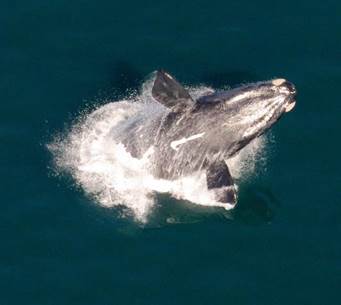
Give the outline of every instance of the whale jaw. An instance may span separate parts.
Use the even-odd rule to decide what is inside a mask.
[[[289,103],[285,106],[285,111],[286,113],[292,111],[296,104],[296,101],[293,101]]]

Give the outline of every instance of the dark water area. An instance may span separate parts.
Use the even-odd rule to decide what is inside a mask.
[[[1,199],[0,304],[234,304],[340,304],[341,270],[340,130],[341,36],[341,3],[337,1],[174,1],[170,2],[140,1],[50,1],[2,1],[0,5],[0,52],[1,70],[0,77]],[[82,190],[74,186],[70,177],[53,177],[51,156],[45,145],[84,109],[91,105],[124,97],[129,90],[137,90],[148,74],[161,67],[168,70],[187,85],[205,84],[220,88],[230,85],[279,77],[287,78],[295,84],[298,90],[296,109],[287,115],[271,130],[276,142],[271,146],[271,157],[266,169],[241,186],[239,205],[227,218],[206,208],[195,209],[190,204],[159,195],[162,207],[145,227],[138,226],[133,220],[120,218],[118,209],[102,207],[83,194]],[[175,223],[163,222],[162,217],[169,214],[178,216]]]

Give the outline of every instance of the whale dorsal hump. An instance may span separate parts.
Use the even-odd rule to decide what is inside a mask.
[[[173,111],[176,110],[178,111],[187,107],[192,106],[194,102],[187,90],[174,78],[166,72],[162,70],[156,72],[157,73],[152,90],[152,94],[153,98],[163,105],[168,108],[172,108]]]

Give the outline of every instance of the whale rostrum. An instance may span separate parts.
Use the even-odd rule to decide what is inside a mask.
[[[208,190],[213,192],[216,200],[222,203],[236,204],[237,199],[236,188],[227,165],[225,161],[232,157],[254,139],[260,136],[272,126],[285,113],[293,109],[295,105],[296,90],[293,84],[284,79],[277,79],[243,85],[239,87],[225,91],[216,91],[206,93],[194,100],[187,90],[170,74],[162,70],[157,71],[152,90],[152,96],[156,101],[164,106],[162,110],[143,120],[137,120],[127,125],[125,131],[120,133],[118,140],[124,144],[127,150],[133,157],[140,158],[147,152],[149,148],[153,147],[152,160],[152,172],[155,177],[172,180],[200,171],[205,170]]]

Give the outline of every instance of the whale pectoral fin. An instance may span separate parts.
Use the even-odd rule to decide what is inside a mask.
[[[237,199],[236,191],[232,177],[226,164],[224,160],[217,160],[210,163],[206,170],[206,177],[208,190],[213,190],[216,200],[223,203],[235,204]]]
[[[188,92],[177,80],[167,73],[161,70],[162,71],[157,71],[156,79],[155,79],[153,88],[152,89],[152,94],[153,98],[157,100],[160,103],[168,108],[182,109],[184,107],[192,106],[194,102]]]

